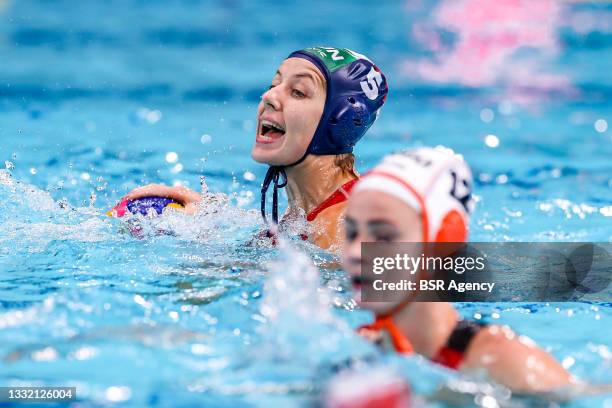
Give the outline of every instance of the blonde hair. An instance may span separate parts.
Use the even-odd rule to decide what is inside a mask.
[[[355,157],[353,153],[343,153],[345,154],[336,155],[334,160],[334,164],[341,169],[342,173],[348,175],[352,175],[358,178],[359,175],[354,166],[355,164]]]

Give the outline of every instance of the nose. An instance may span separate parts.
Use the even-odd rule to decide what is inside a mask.
[[[266,91],[262,96],[262,101],[264,105],[264,108],[270,108],[275,111],[279,111],[281,106],[278,94],[277,88],[281,86],[275,86]]]

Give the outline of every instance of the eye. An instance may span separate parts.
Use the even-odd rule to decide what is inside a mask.
[[[399,236],[398,232],[394,229],[388,227],[380,226],[377,228],[371,228],[370,233],[375,242],[394,242],[398,240]]]
[[[304,93],[297,89],[293,89],[292,91],[292,95],[297,98],[301,99],[307,96]]]
[[[348,242],[351,242],[356,239],[357,235],[357,231],[355,230],[350,229],[346,229],[345,235]]]
[[[345,222],[345,237],[348,242],[351,242],[356,239],[358,235],[358,231],[354,223],[349,221],[350,222]]]
[[[383,242],[387,243],[392,242],[394,241],[396,237],[393,235],[380,235],[374,237],[376,242]]]
[[[268,90],[269,90],[275,87],[276,85],[271,84],[267,89]]]
[[[370,225],[369,231],[371,236],[375,242],[392,242],[397,241],[399,237],[399,233],[396,229],[389,225],[385,223],[377,223]]]

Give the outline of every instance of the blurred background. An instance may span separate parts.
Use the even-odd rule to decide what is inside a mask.
[[[78,385],[82,406],[167,406],[310,405],[316,400],[327,379],[351,358],[381,358],[350,330],[371,317],[355,309],[342,271],[310,267],[311,258],[321,267],[331,256],[306,245],[307,257],[285,250],[245,248],[244,243],[263,227],[257,212],[259,189],[267,167],[253,162],[249,152],[254,141],[256,106],[279,64],[291,51],[315,45],[351,48],[370,57],[386,75],[391,91],[379,119],[356,148],[358,169],[369,170],[384,154],[407,147],[444,144],[464,155],[474,170],[477,205],[470,230],[471,241],[612,241],[612,2],[600,1],[520,0],[301,1],[179,0],[0,0],[0,385]],[[508,325],[540,343],[576,376],[595,382],[611,382],[610,305],[585,303],[543,304],[457,304],[462,315]],[[176,236],[149,234],[143,241],[127,234],[125,224],[103,215],[126,191],[149,182],[198,187],[203,174],[211,190],[230,194],[230,204],[199,219],[167,218]],[[420,359],[390,358],[418,394],[425,394],[452,375]],[[598,398],[571,407],[604,406],[611,401]],[[280,264],[270,268],[267,262],[280,256]],[[319,288],[319,273],[327,290]]]

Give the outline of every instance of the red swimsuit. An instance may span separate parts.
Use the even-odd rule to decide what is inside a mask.
[[[483,325],[472,321],[464,320],[459,320],[448,339],[446,343],[438,352],[432,360],[437,363],[453,369],[458,369],[462,363],[471,342]],[[409,355],[414,353],[413,348],[410,341],[394,323],[391,316],[386,317],[377,317],[375,321],[371,324],[362,326],[356,330],[359,334],[366,335],[370,332],[378,333],[384,330],[388,333],[394,349],[399,353]]]
[[[349,196],[350,192],[358,180],[359,179],[353,179],[340,187],[318,206],[306,215],[306,220],[310,222],[314,221],[319,214],[326,209],[332,206],[343,202],[347,200]]]
[[[314,221],[320,213],[328,208],[341,203],[347,200],[352,189],[359,179],[353,179],[343,185],[336,190],[318,206],[311,211],[306,216],[306,220],[310,222]],[[276,244],[275,235],[271,230],[266,230],[266,236],[272,239],[274,245]],[[308,236],[302,233],[299,237],[303,240],[308,240]]]

